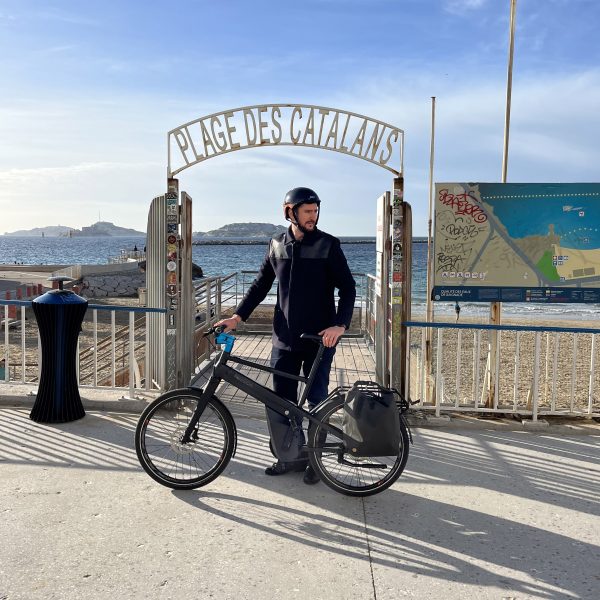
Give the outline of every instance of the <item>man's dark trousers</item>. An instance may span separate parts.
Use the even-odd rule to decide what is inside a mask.
[[[300,458],[296,449],[304,443],[304,435],[293,437],[293,431],[288,418],[267,407],[267,417],[273,445],[280,460],[289,461]],[[308,377],[320,345],[308,340],[305,345],[297,350],[285,350],[273,347],[271,357],[271,367],[289,374],[299,375],[302,370],[303,376]],[[331,365],[335,352],[335,348],[325,348],[315,378],[309,391],[308,400],[309,408],[312,408],[327,397]],[[298,381],[273,374],[273,389],[277,394],[298,404]]]

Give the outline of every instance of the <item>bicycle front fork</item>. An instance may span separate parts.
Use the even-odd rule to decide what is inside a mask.
[[[189,443],[197,440],[197,436],[196,427],[210,399],[216,390],[220,382],[220,379],[212,377],[198,400],[198,402],[190,421],[181,437],[180,442],[183,444]]]

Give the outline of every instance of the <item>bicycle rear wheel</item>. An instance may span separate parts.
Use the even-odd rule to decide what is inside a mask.
[[[405,423],[401,418],[401,438],[397,454],[390,456],[366,457],[356,457],[346,452],[342,453],[334,447],[344,443],[341,439],[329,432],[319,424],[311,422],[308,435],[308,446],[317,449],[309,452],[309,459],[313,468],[320,476],[323,482],[336,491],[349,496],[366,496],[378,493],[388,488],[399,478],[407,462],[409,450],[409,438]],[[336,397],[327,402],[319,411],[317,415],[321,421],[336,427],[341,430],[344,407],[343,398]]]
[[[135,444],[137,455],[141,465],[148,475],[161,484],[174,489],[192,489],[203,486],[214,480],[225,469],[235,450],[237,435],[234,421],[230,413],[220,400],[214,396],[210,398],[192,434],[190,442],[182,443],[181,439],[193,415],[202,392],[193,388],[185,388],[171,391],[161,396],[146,408],[140,418],[136,429]]]

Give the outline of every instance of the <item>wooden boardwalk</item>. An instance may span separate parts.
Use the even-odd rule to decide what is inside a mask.
[[[357,380],[375,380],[375,362],[366,344],[362,338],[347,337],[343,339],[338,345],[332,366],[329,389],[330,391],[341,385],[350,385]],[[235,356],[256,362],[268,366],[271,352],[271,338],[270,334],[250,334],[237,336],[234,352]],[[264,414],[264,406],[243,392],[229,384],[224,382],[216,393],[228,406],[234,413],[263,418]],[[245,366],[232,364],[230,365],[262,384],[272,388],[271,375]]]

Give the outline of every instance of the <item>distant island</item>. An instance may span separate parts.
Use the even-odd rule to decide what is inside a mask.
[[[258,223],[246,222],[228,224],[216,229],[205,232],[193,232],[192,237],[192,243],[196,245],[245,244],[260,244],[264,243],[276,235],[287,231],[287,226],[265,223]],[[4,236],[13,237],[146,237],[146,233],[132,229],[117,226],[110,222],[100,221],[89,226],[78,229],[61,225],[43,227],[4,233]],[[372,236],[337,236],[343,243],[360,244],[375,243],[375,235]],[[428,238],[420,237],[414,237],[412,242],[426,242]]]
[[[31,230],[21,230],[13,232],[5,232],[3,236],[24,237],[59,237],[69,233],[73,228],[60,225],[55,226],[51,226],[29,229]]]
[[[75,228],[60,225],[35,228],[28,230],[21,230],[13,232],[5,232],[3,235],[13,237],[145,237],[147,233],[131,229],[117,226],[110,222],[99,221],[90,226],[84,227],[80,230]]]
[[[232,223],[207,232],[194,232],[191,237],[195,240],[214,239],[218,240],[233,239],[260,239],[262,240],[269,239],[275,235],[286,231],[288,227],[266,223],[255,223],[247,222],[245,223]]]
[[[234,223],[206,232],[194,232],[192,235],[193,245],[257,245],[265,243],[274,236],[282,233],[288,230],[286,226],[270,224],[271,223],[247,223]],[[375,242],[375,236],[356,236],[352,237],[339,237],[345,243],[362,243],[367,244]]]

